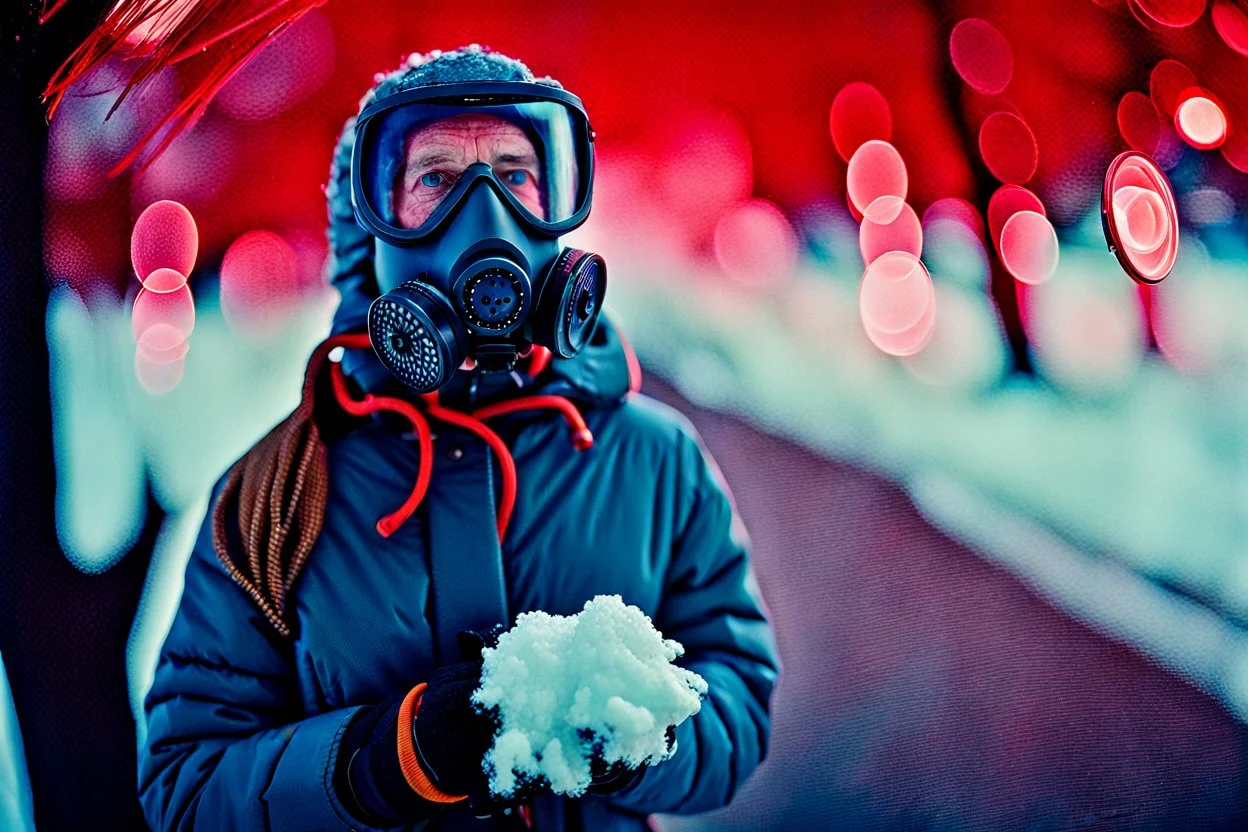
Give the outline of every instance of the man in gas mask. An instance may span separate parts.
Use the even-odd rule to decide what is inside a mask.
[[[640,373],[627,345],[601,313],[607,271],[600,256],[560,246],[559,237],[585,221],[591,205],[594,135],[579,99],[516,61],[478,47],[414,57],[377,84],[340,140],[328,188],[332,276],[343,297],[331,336],[311,357],[301,405],[222,477],[187,570],[185,591],[146,702],[147,740],[140,759],[141,798],[152,826],[251,829],[417,828],[438,829],[643,830],[649,812],[694,813],[724,806],[767,754],[770,695],[778,670],[770,628],[749,585],[747,543],[718,470],[683,416],[639,394]],[[577,800],[556,795],[539,778],[504,800],[490,795],[482,762],[498,725],[470,703],[482,671],[481,650],[522,611],[574,614],[595,594],[618,594],[686,648],[682,663],[708,681],[709,693],[700,713],[669,730],[670,759],[638,770],[594,763],[590,790]]]

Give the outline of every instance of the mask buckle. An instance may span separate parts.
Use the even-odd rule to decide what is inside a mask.
[[[515,344],[500,342],[478,344],[473,352],[473,356],[478,368],[483,372],[509,372],[513,370],[519,357],[519,352]]]
[[[484,396],[497,396],[504,387],[518,391],[524,388],[524,381],[514,368],[518,359],[518,350],[514,344],[494,342],[479,345],[474,352],[476,367],[469,380],[468,393],[468,400],[475,403]]]

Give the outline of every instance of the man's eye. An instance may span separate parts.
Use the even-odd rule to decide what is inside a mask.
[[[436,172],[424,173],[420,178],[420,183],[427,187],[433,188],[438,187],[447,180],[443,174]]]
[[[521,169],[508,172],[505,176],[508,183],[514,186],[524,186],[528,181],[528,172]]]

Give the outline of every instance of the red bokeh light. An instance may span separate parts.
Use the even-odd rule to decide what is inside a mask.
[[[195,326],[195,309],[193,297],[188,287],[184,286],[176,291],[162,293],[141,289],[136,296],[132,310],[131,328],[136,341],[143,342],[145,335],[149,339],[158,338],[157,343],[167,343],[169,329],[176,330],[184,338],[189,337]],[[166,326],[150,336],[147,332],[158,325]]]
[[[316,9],[306,13],[249,59],[218,93],[215,102],[231,118],[247,121],[257,121],[270,118],[294,106],[309,97],[332,76],[335,64],[334,34],[328,19]]]
[[[136,174],[133,181],[132,202],[136,205],[145,205],[160,200],[174,200],[195,208],[197,214],[207,210],[218,198],[234,176],[243,150],[238,141],[238,134],[229,123],[209,115],[200,120],[194,127],[179,136],[145,168]],[[232,204],[218,209],[228,212],[240,210],[243,206]],[[264,181],[272,180],[271,172]]]
[[[961,20],[953,29],[950,36],[950,53],[953,66],[964,81],[976,91],[989,95],[999,94],[1009,85],[1013,72],[1013,56],[1009,43],[1001,33],[987,21],[975,18]]]
[[[1177,105],[1174,118],[1175,127],[1181,137],[1196,149],[1206,150],[1218,147],[1226,140],[1229,128],[1225,110],[1210,92],[1195,87],[1182,94]]]
[[[791,275],[797,261],[798,243],[796,234],[782,211],[771,202],[760,199],[751,199],[740,204],[725,214],[717,225],[714,233],[713,246],[716,259],[725,274],[738,283],[750,287],[773,286]]]
[[[865,264],[869,265],[880,256],[891,251],[904,251],[919,257],[922,253],[923,233],[919,218],[911,206],[905,203],[896,217],[890,223],[878,223],[864,217],[859,233],[859,247]]]
[[[1146,15],[1148,20],[1167,27],[1178,28],[1189,26],[1197,21],[1203,13],[1206,6],[1206,0],[1129,0],[1138,16]]]
[[[1248,56],[1248,10],[1235,0],[1215,0],[1211,15],[1215,29],[1227,46],[1241,55]]]
[[[879,257],[865,270],[860,287],[859,300],[860,317],[868,337],[875,346],[887,354],[900,357],[914,354],[921,350],[931,336],[935,321],[935,292],[930,276],[918,257],[906,252],[889,252]]]
[[[872,140],[892,141],[892,115],[887,101],[875,87],[864,82],[855,82],[847,85],[838,92],[832,104],[829,119],[830,133],[838,154],[847,162],[864,142]]]
[[[908,190],[908,176],[905,164],[897,150],[889,143],[879,140],[872,140],[861,145],[851,158],[847,170],[847,191],[851,204],[859,213],[881,223],[891,222],[901,212]]]
[[[1047,281],[1055,271],[1059,257],[1059,248],[1055,230],[1045,215],[1032,211],[1015,212],[1006,222],[1001,233],[999,249],[1002,264],[1019,281],[1034,285]]]
[[[145,283],[148,276],[158,269],[170,269],[184,276],[190,275],[198,254],[198,231],[193,217],[188,209],[180,203],[170,200],[161,200],[150,205],[142,212],[135,224],[131,237],[131,259],[136,275]]]
[[[1138,91],[1130,91],[1120,100],[1117,112],[1117,121],[1121,134],[1129,147],[1151,155],[1156,152],[1162,125],[1161,119],[1151,98]]]
[[[301,294],[295,251],[279,234],[265,230],[254,230],[241,235],[226,251],[220,269],[220,300],[222,316],[230,327],[248,334],[258,334],[290,313],[298,305]]]
[[[1173,118],[1180,94],[1196,85],[1196,76],[1187,66],[1177,60],[1165,59],[1156,64],[1150,74],[1150,95],[1158,111],[1166,118]]]
[[[1047,215],[1044,205],[1034,193],[1024,187],[1015,185],[1006,185],[997,189],[989,200],[987,215],[989,231],[993,243],[1000,251],[1000,236],[1005,224],[1018,211],[1032,211],[1043,216]]]
[[[1038,147],[1033,133],[1026,123],[1018,116],[1008,112],[996,112],[989,116],[981,126],[978,140],[980,152],[985,164],[994,177],[1003,183],[1020,185],[1028,181],[1035,173],[1038,162]]]
[[[1248,173],[1248,131],[1240,129],[1231,133],[1219,149],[1223,157],[1230,166],[1242,173]]]

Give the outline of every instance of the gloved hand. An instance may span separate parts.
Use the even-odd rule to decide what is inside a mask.
[[[599,755],[600,746],[595,746],[595,754],[591,761],[591,784],[586,788],[588,792],[598,794],[610,794],[623,789],[637,779],[649,766],[645,764],[632,768],[627,767],[622,761],[616,761],[608,766]],[[669,726],[666,733],[668,751],[670,752],[676,741],[675,734],[675,726]]]
[[[441,749],[438,737],[432,727],[427,728],[429,739],[425,739],[420,720],[426,714],[424,698],[415,724],[418,753],[431,753],[446,761],[449,769],[468,771],[470,761],[475,759],[476,769],[466,778],[465,787],[469,795],[468,807],[477,816],[484,817],[527,802],[550,790],[549,784],[543,779],[531,779],[521,775],[513,792],[505,797],[492,794],[488,787],[488,778],[483,771],[482,761],[490,746],[498,724],[493,715],[472,712],[471,719],[478,720],[482,738],[469,748]],[[470,718],[463,714],[464,704],[479,685],[482,649],[496,646],[501,627],[484,634],[468,631],[460,634],[461,654],[470,661],[452,667],[463,670],[447,670],[448,681],[440,686],[445,696],[438,699],[447,703],[448,713],[456,714],[454,720],[466,720]],[[587,790],[599,794],[608,794],[623,788],[634,780],[645,770],[646,766],[630,768],[618,761],[608,767],[597,754],[591,760],[591,782]],[[432,772],[439,771],[437,762],[430,760],[426,770],[437,786],[438,782]],[[676,741],[673,727],[668,729],[668,749]],[[456,677],[459,672],[465,673],[465,678]],[[601,752],[600,742],[594,752]]]
[[[481,712],[470,698],[480,686],[483,648],[496,644],[500,628],[486,633],[464,631],[458,634],[463,661],[441,667],[431,676],[421,697],[413,726],[415,751],[426,774],[438,790],[455,795],[466,795],[477,799],[488,784],[483,768],[483,759],[490,748],[498,726],[496,718],[491,714]]]
[[[591,780],[586,792],[597,794],[610,794],[623,789],[638,778],[649,766],[645,764],[631,768],[619,760],[609,765],[605,763],[601,755],[602,743],[597,741],[592,731],[583,738],[594,746],[590,762]],[[506,798],[491,795],[487,788],[470,796],[469,805],[477,815],[482,816],[524,803],[549,790],[549,784],[544,780],[533,781],[521,775],[514,793]],[[676,743],[675,726],[669,726],[666,732],[668,753]]]
[[[449,806],[488,804],[488,783],[482,764],[497,728],[493,715],[479,712],[470,697],[480,684],[482,647],[496,643],[500,627],[489,633],[460,633],[461,661],[438,668],[429,678],[417,704],[415,718],[406,726],[398,724],[403,697],[364,710],[348,728],[340,744],[339,762],[334,774],[339,797],[360,820],[372,826],[385,827],[424,820]],[[470,800],[444,804],[422,798],[409,784],[399,759],[399,730],[410,730],[411,747],[426,778],[440,791],[450,795],[468,795]]]
[[[458,634],[463,663],[448,668],[446,680],[439,680],[439,693],[426,703],[438,673],[434,674],[424,695],[415,722],[415,735],[417,751],[431,780],[443,791],[468,795],[467,808],[479,817],[486,817],[527,802],[550,789],[545,781],[520,777],[514,791],[506,797],[491,794],[483,763],[499,725],[493,712],[481,713],[471,702],[471,695],[480,685],[483,649],[496,645],[503,628],[497,625],[487,632],[465,631]],[[461,737],[445,735],[431,719],[422,725],[428,703],[435,713],[445,713],[451,722],[472,727]],[[446,786],[441,785],[444,776],[447,780]]]

